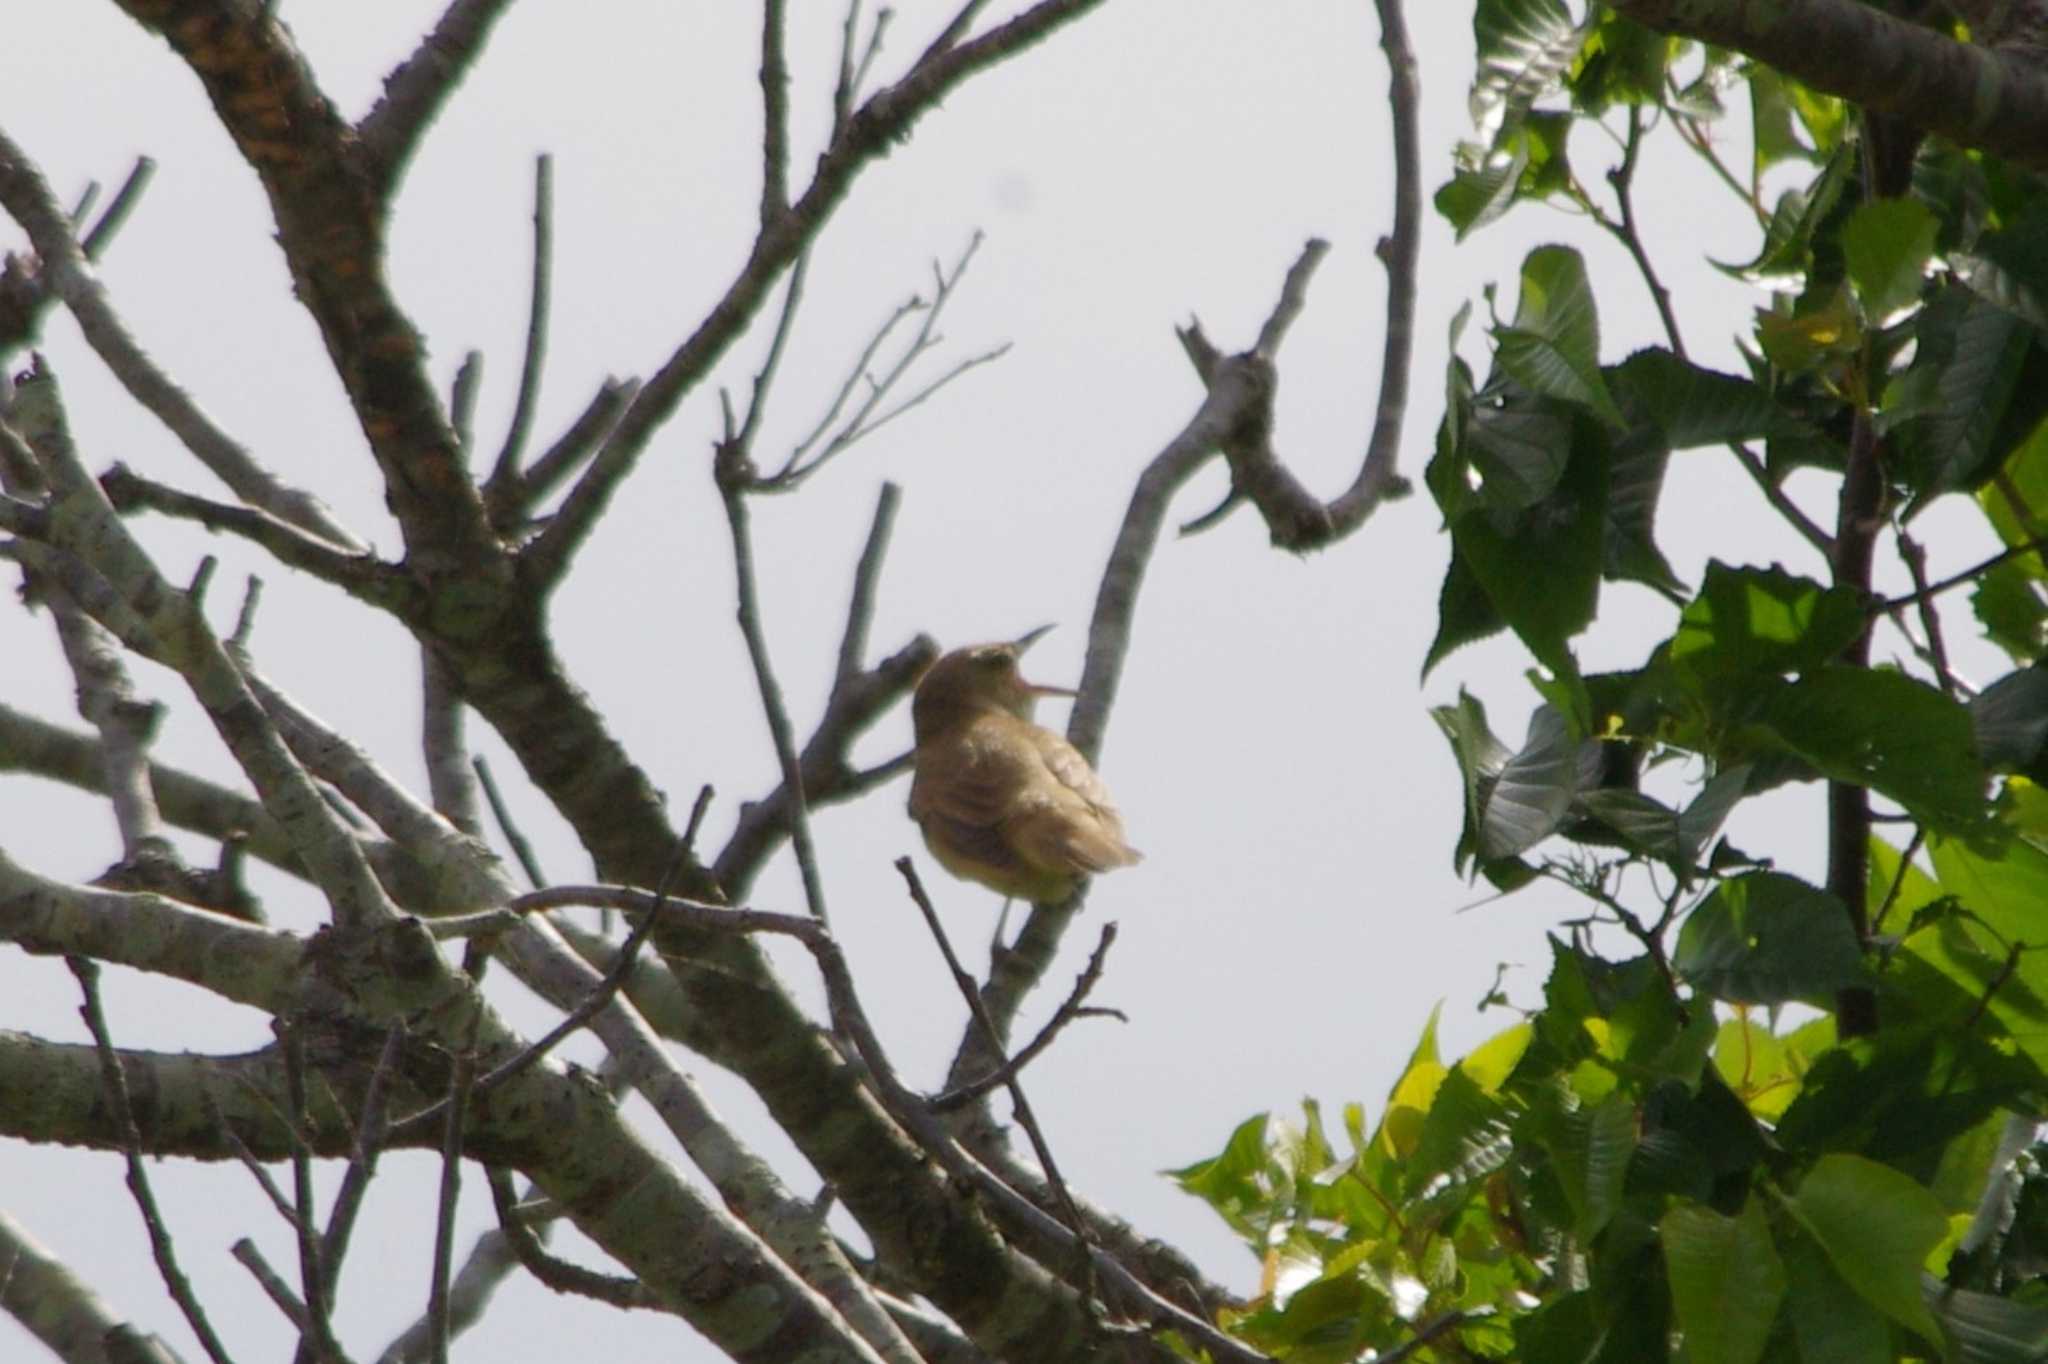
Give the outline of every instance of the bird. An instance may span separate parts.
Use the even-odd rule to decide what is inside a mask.
[[[1075,696],[1073,690],[1028,682],[1019,673],[1019,657],[1051,627],[1045,625],[1014,640],[957,648],[938,659],[922,677],[913,695],[914,773],[907,807],[933,857],[952,875],[1036,904],[1065,904],[1088,876],[1137,863],[1143,855],[1125,843],[1123,825],[1107,789],[1083,755],[1063,737],[1031,721],[1036,701],[1041,696]]]

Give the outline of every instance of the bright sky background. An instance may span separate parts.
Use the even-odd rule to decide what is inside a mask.
[[[795,497],[754,503],[768,632],[798,726],[806,733],[824,698],[853,564],[883,478],[906,490],[872,639],[879,654],[926,630],[948,647],[1061,623],[1030,659],[1040,681],[1075,682],[1098,573],[1138,471],[1191,416],[1201,393],[1170,329],[1195,313],[1225,350],[1248,346],[1307,237],[1334,243],[1282,354],[1278,440],[1292,468],[1328,496],[1356,471],[1376,395],[1384,279],[1371,247],[1392,221],[1386,73],[1368,0],[1120,0],[954,95],[858,185],[824,236],[762,448],[771,457],[808,429],[872,328],[981,229],[987,237],[944,322],[940,366],[1006,340],[1014,349],[842,458]],[[1275,553],[1249,510],[1199,538],[1164,543],[1151,567],[1102,767],[1147,862],[1099,883],[1026,1029],[1065,991],[1105,916],[1123,930],[1097,998],[1132,1019],[1079,1025],[1025,1079],[1048,1135],[1076,1187],[1246,1291],[1256,1266],[1210,1214],[1155,1173],[1208,1155],[1250,1113],[1381,1099],[1438,1001],[1447,1056],[1513,1020],[1473,1010],[1504,961],[1511,996],[1533,1001],[1545,975],[1544,931],[1580,907],[1541,889],[1489,905],[1450,870],[1461,805],[1455,767],[1426,710],[1469,685],[1513,743],[1534,701],[1512,640],[1464,650],[1418,682],[1448,547],[1422,494],[1306,560]],[[757,22],[752,5],[531,2],[513,10],[409,171],[392,236],[392,279],[446,382],[469,347],[487,353],[477,428],[493,452],[513,403],[527,303],[533,155],[556,156],[553,334],[534,445],[552,440],[605,377],[651,373],[725,287],[750,241],[759,194]],[[159,173],[103,270],[128,325],[226,429],[389,553],[398,539],[310,318],[293,302],[261,194],[181,63],[107,4],[24,7],[0,52],[0,121],[67,198],[151,154]],[[554,606],[560,651],[679,812],[711,781],[710,848],[774,781],[772,756],[734,618],[729,544],[709,475],[718,396],[705,386],[661,433]],[[212,612],[225,631],[251,567],[268,583],[253,649],[267,675],[419,788],[415,651],[398,628],[226,540],[152,517],[139,527],[171,578],[218,553]],[[918,846],[900,783],[817,819],[829,901],[873,1015],[907,1079],[935,1085],[963,1025],[962,1005],[889,863]],[[1550,239],[1585,249],[1602,306],[1604,360],[1658,339],[1648,299],[1621,249],[1569,215],[1526,209],[1460,247],[1430,214],[1403,470],[1418,478],[1435,436],[1450,314],[1492,281],[1510,313],[1521,254]],[[161,1288],[114,1155],[0,1144],[0,1204],[132,1318],[202,1358]],[[1727,343],[1762,296],[1700,264],[1754,255],[1754,226],[1665,138],[1644,167],[1641,207],[1698,360],[1735,368]],[[280,1357],[288,1331],[226,1249],[246,1233],[288,1265],[288,1234],[238,1167],[160,1164],[156,1181],[185,1264],[242,1360]],[[367,1361],[425,1305],[434,1160],[387,1156],[338,1296],[343,1343]],[[575,1357],[596,1342],[639,1358],[712,1358],[672,1317],[625,1317],[517,1280],[457,1356],[517,1363]],[[1724,453],[1676,458],[1660,534],[1679,573],[1694,582],[1707,552],[1821,573],[1807,547],[1776,526]],[[45,337],[86,459],[222,496],[203,469],[115,386],[60,313]],[[354,119],[440,8],[417,0],[281,6],[330,96]],[[0,775],[0,841],[35,870],[84,881],[119,855],[105,807],[47,783]],[[116,969],[105,983],[117,1043],[227,1053],[268,1044],[266,1017]],[[1467,4],[1415,4],[1427,193],[1447,175],[1473,65]],[[48,621],[0,610],[0,696],[48,718],[78,724]],[[790,7],[799,189],[824,131],[841,11],[813,2]],[[0,949],[0,1027],[83,1040],[63,964]],[[1745,812],[1736,841],[1816,875],[1818,817],[1821,792],[1806,787]],[[1637,664],[1670,624],[1659,602],[1613,588],[1581,656],[1589,669]],[[156,757],[228,781],[234,769],[174,677],[137,662],[140,685],[173,707]],[[587,880],[591,866],[476,720],[471,723],[555,880]],[[724,1111],[809,1193],[816,1187],[737,1082],[697,1066]],[[943,914],[978,960],[997,900],[930,871]],[[893,79],[951,7],[904,0],[878,70]],[[1988,543],[1960,502],[1928,529],[1938,573],[1969,563]],[[304,890],[264,877],[273,921],[304,932],[319,920]],[[742,399],[768,333],[766,316],[716,375]],[[794,910],[801,899],[786,852],[757,887],[754,904]],[[1218,463],[1174,507],[1176,524],[1211,508],[1225,485]],[[496,996],[536,1032],[552,1015],[496,972]],[[465,1184],[462,1249],[490,1217],[480,1178]],[[908,744],[900,710],[863,748],[876,761]],[[32,1337],[0,1319],[0,1357],[37,1357]],[[807,961],[781,957],[803,998],[818,998]],[[1831,522],[1820,481],[1793,486]],[[1747,166],[1739,116],[1722,149]]]

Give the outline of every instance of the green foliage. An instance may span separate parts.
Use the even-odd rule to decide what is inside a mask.
[[[1861,110],[1742,57],[1657,33],[1595,4],[1581,19],[1557,0],[1475,0],[1475,125],[1435,203],[1462,237],[1530,201],[1583,214],[1617,242],[1609,259],[1547,244],[1524,260],[1512,317],[1491,316],[1483,375],[1459,352],[1468,308],[1454,318],[1443,415],[1427,477],[1451,546],[1426,673],[1466,643],[1507,629],[1529,650],[1537,696],[1520,744],[1501,738],[1471,693],[1433,711],[1462,781],[1464,818],[1454,865],[1507,893],[1544,881],[1581,897],[1536,1003],[1461,1061],[1440,1057],[1433,1017],[1378,1117],[1349,1106],[1339,1151],[1311,1103],[1300,1125],[1260,1116],[1238,1128],[1220,1154],[1174,1176],[1223,1216],[1263,1267],[1259,1293],[1227,1323],[1277,1358],[1333,1361],[1398,1350],[1413,1359],[1807,1364],[2048,1359],[2048,1146],[2032,1143],[2048,1100],[2048,351],[2048,182],[1953,145],[1921,145],[1906,185]],[[1756,217],[1756,250],[1720,271],[1771,296],[1720,369],[1694,360],[1673,315],[1668,344],[1602,363],[1600,315],[1663,299],[1628,198],[1652,148],[1690,152]],[[1674,458],[1714,459],[1771,487],[1796,467],[1835,496],[1849,471],[1875,488],[1869,511],[1839,526],[1794,522],[1818,551],[1809,570],[1755,561],[1733,532],[1689,585],[1656,543],[1666,473]],[[1933,500],[1972,497],[2008,554],[1930,583],[1908,528]],[[1602,586],[1644,583],[1670,604],[1629,669],[1582,672],[1580,637],[1599,629]],[[1754,797],[1787,790],[1813,814],[1805,840],[1745,853],[1721,833]],[[1920,589],[1889,603],[1833,537],[1873,532]],[[1974,630],[2012,659],[2012,671],[1974,690],[1948,672],[1944,646]],[[1747,94],[1748,181],[1717,120]],[[1823,843],[1826,877],[1791,870]],[[1882,839],[1844,810],[1886,815]],[[1647,295],[1612,276],[1640,266]]]

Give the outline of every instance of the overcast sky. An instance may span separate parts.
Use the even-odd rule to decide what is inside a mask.
[[[768,634],[799,727],[822,705],[854,563],[882,480],[905,488],[872,640],[879,654],[926,630],[948,647],[1060,623],[1029,661],[1041,681],[1075,682],[1098,573],[1137,472],[1190,417],[1201,393],[1170,329],[1195,313],[1225,350],[1248,346],[1307,237],[1334,244],[1281,355],[1278,443],[1306,482],[1330,496],[1355,472],[1375,402],[1384,278],[1371,249],[1392,216],[1385,69],[1368,0],[1120,0],[957,93],[862,180],[823,238],[762,448],[772,456],[809,428],[872,328],[980,230],[987,236],[944,321],[940,366],[1006,341],[1013,349],[837,461],[795,497],[754,504]],[[1300,561],[1272,551],[1252,513],[1159,549],[1101,765],[1146,862],[1099,883],[1047,985],[1056,1000],[1107,917],[1122,927],[1098,1000],[1131,1016],[1074,1028],[1026,1081],[1070,1180],[1242,1291],[1257,1271],[1217,1221],[1155,1173],[1208,1155],[1252,1112],[1363,1100],[1370,1121],[1434,1004],[1453,1053],[1513,1020],[1473,1011],[1503,961],[1515,1000],[1537,998],[1550,926],[1580,908],[1542,890],[1487,905],[1450,868],[1460,813],[1457,773],[1426,709],[1469,685],[1514,742],[1535,699],[1511,640],[1464,650],[1419,681],[1448,547],[1425,495],[1384,510],[1347,543]],[[534,154],[555,154],[555,317],[535,440],[556,436],[606,375],[647,375],[692,328],[744,258],[758,208],[757,23],[752,6],[621,0],[593,7],[530,0],[506,19],[410,170],[392,234],[392,278],[445,383],[469,347],[486,352],[478,431],[493,450],[513,403],[527,300]],[[0,121],[67,197],[151,154],[159,172],[103,270],[130,328],[230,432],[389,553],[398,540],[311,319],[294,304],[260,191],[181,63],[106,3],[22,7],[0,52]],[[712,782],[711,847],[774,781],[772,756],[733,616],[729,546],[709,474],[718,397],[708,385],[663,430],[554,605],[560,649],[629,749],[681,806]],[[250,568],[269,584],[252,648],[267,675],[419,787],[415,652],[399,629],[227,541],[154,519],[140,527],[171,578],[219,554],[212,609],[225,627]],[[889,863],[918,845],[899,784],[817,820],[829,899],[870,1008],[907,1078],[935,1085],[962,1027],[962,1007]],[[1492,281],[1511,312],[1520,255],[1551,239],[1586,250],[1603,311],[1603,359],[1659,339],[1647,297],[1620,250],[1565,213],[1528,209],[1459,247],[1430,215],[1403,469],[1417,477],[1435,436],[1450,314]],[[137,1321],[201,1357],[162,1291],[114,1156],[0,1144],[0,1204]],[[1700,263],[1752,257],[1755,229],[1666,139],[1645,165],[1643,210],[1698,360],[1734,368],[1728,341],[1762,297]],[[288,1333],[225,1248],[246,1233],[289,1262],[285,1231],[241,1170],[165,1164],[158,1187],[186,1263],[243,1359],[276,1358]],[[343,1342],[368,1359],[424,1305],[433,1161],[388,1157],[338,1300]],[[1726,456],[1699,450],[1674,461],[1661,538],[1688,581],[1709,552],[1821,573],[1809,550],[1773,525]],[[711,1358],[672,1317],[624,1317],[520,1282],[457,1354],[517,1363],[562,1358],[596,1338],[639,1358]],[[284,1],[280,9],[340,110],[358,117],[440,7],[420,0]],[[221,495],[174,440],[120,392],[60,314],[45,337],[86,459]],[[120,848],[103,806],[45,783],[0,774],[0,841],[37,872],[85,880]],[[267,1019],[180,986],[110,971],[105,994],[118,1043],[228,1053],[268,1044]],[[1422,66],[1426,190],[1447,175],[1473,64],[1467,5],[1418,4],[1410,18]],[[51,719],[78,724],[47,619],[0,610],[0,697]],[[841,17],[831,4],[790,7],[799,185],[823,137]],[[74,983],[60,962],[0,949],[0,1028],[80,1040]],[[1589,669],[1636,664],[1669,626],[1667,607],[1615,588],[1580,655]],[[174,677],[137,663],[141,684],[173,707],[157,757],[232,782],[232,765]],[[1818,840],[1787,841],[1783,826],[1818,827],[1820,791],[1806,787],[1745,813],[1737,841],[1817,874]],[[477,721],[473,725],[555,880],[587,879],[589,862]],[[955,935],[981,954],[997,899],[932,875]],[[879,67],[892,78],[951,7],[904,0]],[[1939,572],[1967,563],[1989,542],[1960,502],[1929,533]],[[732,1119],[778,1159],[788,1152],[737,1084],[699,1072]],[[301,887],[263,879],[275,922],[309,931],[319,911]],[[799,907],[794,868],[782,857],[754,892],[761,907]],[[766,338],[762,324],[716,374],[742,396]],[[497,975],[492,989],[525,1027],[545,1028],[550,1014]],[[877,762],[908,744],[908,714],[891,715],[863,747]],[[1218,466],[1185,493],[1174,523],[1211,508],[1225,486]],[[0,1357],[35,1356],[32,1338],[0,1319]],[[470,1181],[463,1226],[485,1226],[489,1203]],[[806,962],[780,957],[804,998],[817,998]],[[1794,488],[1831,521],[1820,482]],[[1576,140],[1600,187],[1597,138]],[[1747,160],[1739,118],[1723,150]]]

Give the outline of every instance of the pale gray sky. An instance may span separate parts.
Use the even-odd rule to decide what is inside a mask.
[[[1248,345],[1307,236],[1334,243],[1282,354],[1278,439],[1297,473],[1328,496],[1355,470],[1374,405],[1384,278],[1371,250],[1392,214],[1385,73],[1367,0],[1121,0],[955,95],[859,184],[823,239],[765,440],[771,454],[807,429],[870,329],[980,229],[987,238],[942,327],[952,357],[1008,340],[1013,350],[845,456],[796,497],[755,504],[768,633],[800,728],[821,705],[854,562],[881,479],[906,490],[873,637],[879,652],[926,630],[948,646],[1061,623],[1030,661],[1044,681],[1074,682],[1098,572],[1137,472],[1186,421],[1201,395],[1170,329],[1195,312],[1225,349]],[[1472,1010],[1503,960],[1516,999],[1541,989],[1545,930],[1577,906],[1541,890],[1485,906],[1450,870],[1460,811],[1456,771],[1425,710],[1470,685],[1512,742],[1535,699],[1511,640],[1465,650],[1417,685],[1448,547],[1420,494],[1334,549],[1301,561],[1271,551],[1253,514],[1160,550],[1144,589],[1134,651],[1101,763],[1146,863],[1099,883],[1047,991],[1063,993],[1104,916],[1123,930],[1098,998],[1132,1019],[1079,1026],[1025,1078],[1063,1167],[1077,1186],[1243,1290],[1257,1268],[1208,1212],[1155,1174],[1211,1153],[1255,1111],[1364,1100],[1370,1122],[1433,1004],[1452,1053],[1511,1021]],[[650,373],[722,290],[751,240],[759,178],[754,7],[625,0],[590,7],[534,0],[513,10],[411,168],[393,232],[393,279],[446,381],[470,346],[487,352],[478,428],[493,449],[511,407],[526,306],[533,154],[556,156],[554,336],[535,433],[550,440],[606,376]],[[24,7],[0,53],[0,121],[67,197],[151,154],[160,170],[103,271],[132,330],[229,431],[388,551],[397,539],[310,318],[294,304],[260,191],[181,63],[107,4]],[[708,471],[718,400],[707,386],[667,425],[555,604],[556,638],[621,739],[680,804],[715,783],[710,844],[775,780],[767,737],[733,617],[730,551]],[[215,552],[221,624],[253,566],[269,583],[253,651],[276,683],[417,783],[416,656],[399,630],[235,544],[153,518],[139,527],[173,578]],[[889,863],[918,845],[898,785],[817,820],[834,921],[905,1076],[934,1084],[962,1028],[962,1007]],[[1603,359],[1656,340],[1655,319],[1622,251],[1568,215],[1527,209],[1458,248],[1430,214],[1404,470],[1418,478],[1440,414],[1447,319],[1491,281],[1511,312],[1520,255],[1549,239],[1585,249],[1603,310]],[[201,1357],[160,1286],[114,1155],[0,1145],[0,1204],[135,1319]],[[1700,264],[1752,256],[1754,229],[1666,140],[1645,165],[1642,203],[1699,360],[1734,368],[1727,341],[1761,297]],[[244,1360],[279,1357],[285,1325],[225,1250],[246,1233],[288,1263],[286,1232],[239,1169],[161,1164],[157,1183],[187,1266]],[[390,1156],[338,1299],[344,1343],[368,1359],[424,1305],[434,1162]],[[710,1358],[673,1318],[621,1316],[518,1282],[457,1355],[516,1363],[567,1358],[595,1339],[627,1358]],[[1724,456],[1701,450],[1675,460],[1662,540],[1691,581],[1708,550],[1819,573],[1804,545],[1777,530]],[[341,111],[357,117],[439,8],[419,0],[287,1],[280,8]],[[217,495],[207,475],[114,385],[60,314],[46,336],[85,456]],[[249,1051],[269,1042],[266,1019],[184,988],[111,970],[105,992],[117,1041],[162,1049]],[[100,806],[44,783],[0,776],[0,839],[36,871],[84,880],[115,858],[119,840]],[[1427,191],[1447,175],[1473,65],[1468,5],[1415,4]],[[0,610],[0,695],[47,717],[77,723],[46,619]],[[82,1039],[73,981],[60,962],[0,949],[0,1028]],[[799,183],[817,154],[840,26],[835,5],[791,6]],[[1582,657],[1589,669],[1637,663],[1669,622],[1643,592],[1611,588]],[[229,781],[230,761],[169,675],[137,663],[142,684],[173,707],[157,757]],[[473,721],[555,878],[587,879],[590,864]],[[943,914],[979,957],[996,899],[932,873]],[[1813,818],[1820,795],[1787,792],[1735,833],[1796,864],[1814,845],[1784,846],[1769,822]],[[951,6],[905,0],[880,67],[893,75]],[[701,1073],[728,1114],[812,1189],[737,1084]],[[310,930],[318,912],[301,889],[265,881],[277,922]],[[786,857],[756,888],[764,908],[801,903]],[[721,367],[717,381],[744,393],[766,325]],[[1188,490],[1175,522],[1209,509],[1224,488],[1220,466]],[[900,712],[867,741],[875,760],[908,742]],[[32,1338],[0,1319],[0,1358],[35,1357]],[[516,1017],[538,1030],[549,1013],[497,980]],[[485,1226],[489,1204],[476,1180],[465,1189],[464,1227]],[[807,962],[781,957],[806,998],[817,997]],[[1985,537],[1945,546],[1959,566]],[[1746,158],[1740,118],[1724,149]]]

